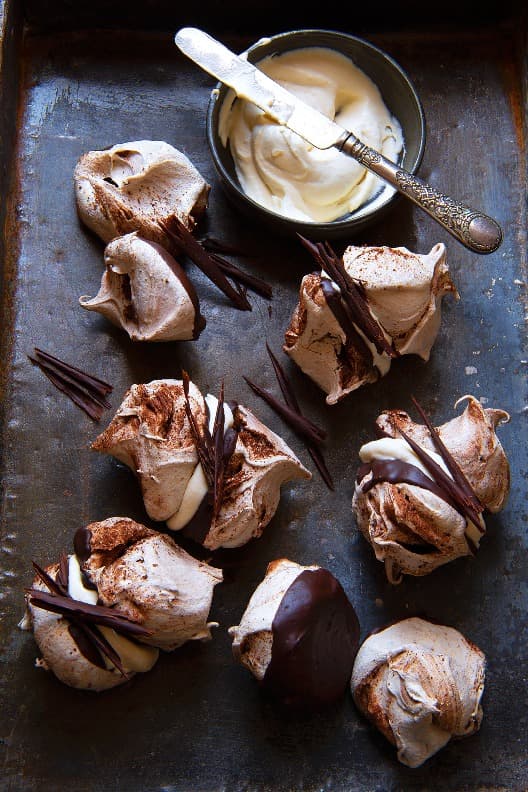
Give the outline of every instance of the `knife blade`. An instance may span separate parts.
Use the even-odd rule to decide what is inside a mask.
[[[236,54],[206,33],[196,28],[187,27],[182,29],[175,35],[175,43],[183,53],[211,75],[234,90],[238,97],[250,101],[260,109],[272,120],[296,133],[309,143],[319,149],[327,149],[337,145],[346,139],[350,133],[326,116],[300,100],[242,57]]]
[[[220,81],[233,89],[237,96],[256,105],[274,122],[289,129],[318,149],[335,148],[354,159],[410,199],[470,250],[484,254],[493,252],[500,246],[503,237],[500,225],[492,218],[457,201],[426,183],[365,144],[352,133],[293,95],[244,58],[235,54],[204,31],[186,26],[176,33],[175,42],[181,51],[203,69]]]

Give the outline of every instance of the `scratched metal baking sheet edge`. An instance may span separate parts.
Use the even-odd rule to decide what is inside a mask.
[[[462,296],[460,304],[446,302],[442,329],[429,364],[403,359],[381,383],[355,394],[337,408],[325,408],[319,391],[288,365],[306,412],[329,428],[328,462],[336,481],[336,493],[329,494],[315,472],[313,483],[286,486],[276,515],[263,537],[240,554],[215,596],[212,617],[221,624],[210,644],[188,646],[162,659],[152,672],[122,688],[99,696],[72,691],[33,666],[37,652],[32,637],[15,629],[22,612],[22,588],[30,582],[30,559],[52,562],[80,524],[121,513],[147,522],[135,483],[127,470],[87,450],[98,429],[31,368],[25,356],[35,343],[114,382],[113,409],[131,383],[177,374],[183,364],[203,389],[216,390],[223,375],[228,393],[246,403],[309,463],[300,443],[242,383],[242,371],[270,388],[276,386],[262,349],[265,338],[278,351],[307,260],[294,241],[277,238],[241,217],[227,204],[214,175],[205,140],[204,112],[212,82],[175,53],[167,36],[133,33],[91,35],[87,33],[28,37],[23,54],[16,151],[10,161],[12,186],[4,226],[4,310],[12,325],[4,329],[6,376],[3,429],[2,579],[2,725],[3,781],[7,789],[63,788],[74,775],[77,789],[257,790],[323,789],[524,789],[528,781],[526,748],[527,688],[523,665],[526,661],[526,340],[523,321],[526,310],[526,172],[522,79],[514,57],[513,30],[433,34],[403,33],[366,36],[389,52],[408,70],[424,102],[429,138],[420,174],[446,191],[497,216],[506,232],[499,252],[483,259],[463,249],[405,201],[400,201],[388,218],[353,241],[375,244],[404,244],[423,253],[439,240],[447,243],[450,266]],[[232,661],[226,627],[237,621],[270,560],[282,556],[326,566],[340,579],[359,613],[363,634],[390,620],[421,612],[460,629],[487,653],[489,667],[480,735],[451,744],[422,768],[412,771],[398,764],[392,748],[357,715],[349,696],[336,709],[317,717],[283,716],[260,694],[252,678]],[[253,313],[241,315],[227,305],[195,270],[191,270],[209,325],[197,344],[133,345],[119,331],[76,306],[79,294],[95,293],[101,273],[101,244],[82,229],[75,214],[72,186],[73,165],[83,151],[143,137],[165,139],[185,151],[213,186],[205,229],[254,253],[254,268],[275,284],[271,319],[265,301],[255,297]],[[488,521],[489,531],[475,560],[462,559],[430,575],[392,588],[352,523],[350,503],[358,446],[372,435],[372,421],[383,408],[410,407],[411,389],[438,422],[451,418],[454,399],[468,392],[510,412],[513,420],[499,432],[512,463],[512,491],[507,510]],[[250,40],[225,38],[235,48],[242,49]]]

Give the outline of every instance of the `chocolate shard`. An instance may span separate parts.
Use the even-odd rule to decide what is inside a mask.
[[[446,490],[425,474],[416,466],[397,459],[376,459],[361,466],[358,475],[358,482],[371,473],[371,478],[362,485],[361,489],[365,494],[378,483],[387,482],[392,484],[405,483],[425,489],[433,493],[457,510],[457,503]]]
[[[378,353],[387,355],[392,358],[399,356],[393,345],[387,338],[383,329],[371,312],[363,285],[349,276],[344,266],[342,258],[338,256],[328,242],[312,242],[301,235],[297,234],[301,242],[310,253],[318,264],[339,288],[342,306],[347,316],[347,323],[356,325],[368,340],[373,343]],[[339,316],[335,317],[339,323]],[[343,328],[345,332],[347,328]]]
[[[248,378],[244,376],[246,382],[254,392],[270,405],[294,430],[316,445],[325,440],[326,434],[322,429],[305,417],[301,415],[287,405],[277,400],[268,390],[264,389],[257,385]]]
[[[90,624],[98,624],[109,627],[126,636],[147,637],[152,633],[140,625],[130,620],[125,616],[106,606],[92,605],[75,600],[70,597],[52,593],[49,594],[38,589],[26,589],[30,603],[36,607],[68,617],[72,616]]]
[[[228,280],[215,260],[178,218],[174,216],[170,223],[160,222],[160,227],[174,242],[177,248],[183,251],[193,262],[231,301],[239,310],[252,310],[251,306],[243,288],[239,286],[235,288]]]
[[[189,388],[190,380],[187,371],[182,371],[183,386],[186,412],[190,424],[193,440],[208,486],[208,494],[207,499],[212,501],[212,522],[216,519],[220,511],[224,495],[226,471],[231,457],[235,450],[238,431],[236,427],[231,428],[225,434],[224,385],[222,381],[214,422],[212,435],[206,422],[201,433],[193,414],[189,398]],[[201,513],[203,517],[204,510],[202,508]],[[203,528],[203,520],[201,522]]]
[[[230,277],[238,283],[252,290],[266,299],[272,299],[273,293],[272,286],[262,279],[240,269],[233,264],[214,252],[211,256],[216,261],[222,272]]]
[[[110,404],[105,400],[105,395],[111,392],[113,388],[109,384],[78,369],[35,347],[34,352],[36,356],[28,355],[29,360],[35,365],[37,365],[54,386],[66,395],[95,421],[100,421],[104,408],[110,408]]]
[[[35,347],[34,350],[35,354],[40,361],[46,361],[53,364],[58,368],[71,375],[75,375],[79,382],[83,382],[94,390],[102,394],[110,394],[113,390],[113,386],[93,375],[89,374],[78,368],[73,366],[46,352],[39,348]]]
[[[468,506],[473,508],[476,512],[480,512],[484,511],[484,507],[475,493],[465,475],[441,439],[438,431],[424,410],[414,396],[410,396],[413,402],[429,431],[431,436],[431,439],[437,451],[442,458],[455,481],[464,495]],[[481,530],[480,524],[476,524],[476,527]]]
[[[456,505],[456,510],[467,520],[472,523],[482,532],[480,513],[467,503],[464,493],[456,482],[451,479],[429,454],[423,450],[419,444],[402,430],[400,429],[400,433],[416,454],[420,460],[431,474],[438,485],[449,494]]]
[[[266,343],[266,348],[274,369],[277,380],[282,393],[288,407],[297,412],[302,416],[302,412],[290,381],[287,376],[285,371],[272,351],[268,343]],[[307,442],[306,447],[311,457],[326,485],[332,492],[334,489],[334,484],[330,473],[327,467],[321,450],[317,444]]]

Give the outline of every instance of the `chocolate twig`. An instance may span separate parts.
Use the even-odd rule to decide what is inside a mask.
[[[215,260],[178,218],[174,216],[171,220],[170,226],[163,221],[159,222],[160,227],[174,243],[178,249],[182,250],[193,262],[231,301],[239,310],[252,310],[244,289],[237,284],[236,288],[230,283]]]
[[[190,406],[189,391],[190,380],[187,371],[182,371],[183,386],[185,399],[185,407],[190,426],[195,448],[207,482],[209,492],[212,496],[213,508],[212,520],[215,520],[220,511],[223,499],[225,487],[225,476],[229,461],[235,449],[236,443],[236,430],[225,431],[224,384],[222,383],[214,421],[212,435],[206,422],[201,433]]]
[[[222,271],[238,283],[243,285],[267,299],[271,299],[273,295],[272,286],[265,281],[240,269],[216,253],[212,253],[211,257],[215,260]]]
[[[94,420],[99,421],[102,416],[104,409],[111,406],[104,397],[113,390],[111,385],[35,347],[34,351],[35,355],[28,355],[29,360],[40,369],[53,385],[67,396]]]
[[[125,616],[105,606],[93,605],[76,600],[70,597],[53,593],[47,593],[38,589],[31,588],[26,590],[30,603],[38,607],[67,617],[73,616],[91,624],[107,626],[124,635],[148,637],[152,632],[130,620]]]
[[[268,343],[266,343],[266,348],[274,369],[277,380],[282,393],[288,407],[294,410],[304,417],[301,410],[292,386],[283,368],[272,351]],[[317,444],[307,441],[306,446],[307,450],[325,483],[330,490],[334,491],[334,484],[330,473],[327,467],[321,450]]]
[[[319,265],[339,288],[343,307],[350,321],[357,326],[368,340],[373,343],[378,353],[383,353],[392,358],[399,357],[398,353],[387,339],[386,335],[382,327],[371,312],[363,285],[348,275],[341,257],[339,257],[328,242],[312,242],[301,235],[297,234],[304,247],[308,250]]]
[[[468,521],[474,524],[481,533],[483,533],[480,522],[480,513],[472,506],[468,504],[465,495],[458,485],[436,462],[417,442],[401,429],[398,429],[400,433],[413,450],[423,464],[431,474],[438,485],[449,494],[452,499],[456,504],[457,511]]]
[[[34,351],[40,361],[42,360],[55,365],[55,367],[67,374],[74,375],[79,382],[85,384],[101,396],[113,392],[113,386],[106,382],[96,377],[85,372],[78,368],[64,362],[39,348],[35,347]]]
[[[413,402],[430,433],[432,442],[445,463],[453,478],[460,488],[469,506],[479,512],[483,511],[484,507],[476,494],[464,473],[443,442],[437,429],[427,415],[424,410],[414,396],[410,396]],[[480,525],[476,523],[476,527],[482,532]]]
[[[63,553],[60,560],[56,580],[37,564],[32,562],[35,573],[49,590],[49,594],[39,589],[26,589],[30,604],[39,608],[62,615],[70,622],[69,631],[80,652],[88,661],[101,668],[106,668],[103,658],[104,655],[126,679],[130,678],[122,664],[120,656],[101,632],[97,629],[97,625],[107,626],[126,636],[149,636],[151,632],[111,609],[104,606],[95,606],[75,600],[68,593],[68,557]]]
[[[294,410],[286,404],[280,402],[267,390],[262,388],[254,383],[248,378],[244,376],[246,382],[254,392],[269,404],[293,429],[316,445],[323,441],[326,437],[326,433],[319,427],[311,421]]]

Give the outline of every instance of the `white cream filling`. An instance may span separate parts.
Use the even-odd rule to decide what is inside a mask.
[[[80,565],[76,554],[69,556],[68,581],[68,592],[69,596],[78,601],[89,604],[96,605],[98,600],[98,594],[97,590],[90,589],[84,586]]]
[[[403,438],[382,438],[365,444],[360,448],[359,455],[362,462],[367,463],[376,460],[398,460],[414,466],[421,470],[426,476],[433,480],[432,476],[411,447]],[[444,471],[448,476],[452,477],[443,460],[437,453],[429,450],[423,449]]]
[[[401,438],[382,438],[363,445],[360,449],[359,454],[361,461],[365,463],[371,462],[376,459],[381,460],[399,460],[418,467],[429,479],[435,480],[407,442]],[[466,533],[478,548],[482,533],[473,522],[466,520]],[[452,480],[453,478],[441,456],[431,450],[423,449],[444,471]],[[480,521],[481,529],[486,528],[482,515]]]
[[[198,463],[188,483],[179,508],[177,512],[165,522],[170,530],[179,530],[189,523],[198,510],[203,499],[206,495],[208,490],[206,478],[202,466]],[[218,400],[213,394],[207,394],[205,398],[209,412],[209,421],[208,423],[209,431],[212,435],[218,404]],[[224,401],[224,432],[233,426],[233,414],[228,405]]]
[[[151,669],[158,659],[159,653],[158,648],[138,644],[117,633],[113,629],[97,624],[98,629],[121,658],[122,664],[126,671],[145,672]],[[68,582],[68,594],[75,600],[89,604],[97,604],[98,592],[84,586],[81,570],[77,556],[73,555],[69,557]],[[105,662],[108,669],[114,669],[113,664],[105,657]]]

